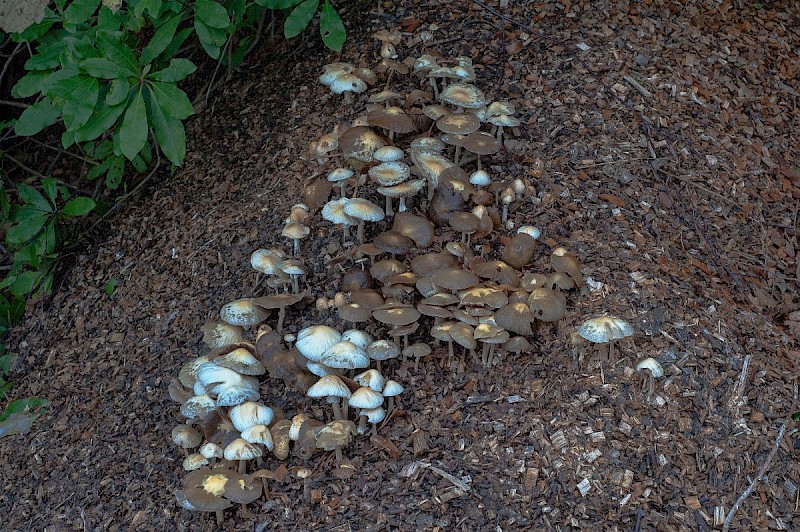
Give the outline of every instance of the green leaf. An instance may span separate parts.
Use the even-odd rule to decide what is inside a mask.
[[[118,284],[118,279],[113,278],[106,283],[105,282],[103,289],[106,294],[109,298],[113,296],[115,289]],[[5,356],[11,356],[10,354]]]
[[[7,406],[5,410],[0,416],[0,422],[5,422],[10,418],[12,414],[19,414],[29,412],[30,415],[37,416],[43,413],[43,409],[50,404],[48,400],[36,398],[28,398],[13,401]],[[0,436],[7,435],[10,433],[0,433]]]
[[[87,21],[94,13],[100,4],[100,0],[74,0],[67,7],[64,13],[64,20],[69,23],[76,24],[80,24]]]
[[[199,39],[203,42],[219,47],[225,44],[227,38],[226,31],[215,28],[209,26],[196,17],[194,25]]]
[[[50,201],[53,204],[55,204],[57,197],[57,190],[58,184],[56,179],[52,178],[43,178],[41,182],[45,195]]]
[[[52,26],[58,19],[58,18],[50,8],[45,8],[45,17],[39,22],[31,25],[21,32],[12,34],[12,39],[16,42],[33,42],[40,39]]]
[[[119,78],[112,81],[110,85],[110,89],[105,98],[105,103],[111,106],[114,106],[123,102],[127,99],[130,92],[131,83],[126,78]]]
[[[346,30],[342,21],[339,15],[330,4],[328,0],[325,0],[320,12],[320,31],[322,39],[325,45],[333,51],[340,52],[345,41],[346,37]]]
[[[116,63],[106,58],[90,58],[80,62],[80,67],[90,75],[96,78],[105,79],[110,79],[130,77],[134,77],[138,74],[125,66]]]
[[[295,37],[301,33],[310,23],[317,11],[319,0],[303,0],[290,14],[287,18],[284,24],[284,34],[287,39]]]
[[[125,165],[125,158],[122,156],[116,156],[111,159],[111,164],[106,175],[105,182],[105,186],[111,190],[116,190],[122,182],[122,178]]]
[[[182,17],[180,13],[169,19],[159,27],[148,44],[143,50],[140,59],[141,64],[149,64],[159,56],[167,47],[171,43]]]
[[[106,5],[102,5],[98,13],[97,20],[97,28],[99,33],[111,33],[118,32],[122,25],[121,11],[114,12],[109,9]]]
[[[46,127],[55,123],[61,114],[61,109],[51,104],[48,99],[43,99],[38,102],[24,111],[19,117],[15,126],[15,134],[22,136],[31,136],[36,134]]]
[[[74,130],[85,124],[94,110],[98,98],[99,84],[96,78],[84,74],[58,81],[47,94],[54,99],[64,100],[63,115],[64,123],[68,130]]]
[[[174,57],[182,45],[187,39],[195,34],[195,31],[193,27],[187,27],[177,32],[177,33],[167,47],[161,54],[165,57]]]
[[[796,421],[800,421],[800,412],[796,412],[792,414],[791,418]]]
[[[113,159],[109,157],[103,160],[103,161],[89,169],[86,176],[86,179],[91,180],[95,179],[106,172],[110,166]]]
[[[193,114],[194,112],[192,105],[186,93],[173,84],[158,82],[148,82],[153,95],[164,113],[180,120],[184,119]]]
[[[126,107],[124,101],[115,105],[110,105],[101,100],[96,107],[94,112],[84,125],[74,131],[74,140],[78,142],[93,140],[112,128],[122,114]]]
[[[151,73],[150,78],[157,81],[166,82],[174,82],[181,81],[197,70],[195,64],[188,59],[178,58],[173,58],[170,62],[169,66],[157,72]]]
[[[13,225],[9,228],[6,234],[6,242],[11,245],[17,245],[25,243],[36,236],[44,226],[48,219],[48,215],[40,215],[30,219],[24,223],[21,223]]]
[[[204,22],[208,26],[221,29],[227,28],[230,24],[230,19],[227,10],[220,4],[212,0],[197,0],[195,4],[195,16]]]
[[[50,76],[51,72],[48,70],[35,70],[29,72],[18,81],[12,89],[11,94],[14,98],[26,98],[34,95],[42,91],[44,81]]]
[[[60,57],[66,48],[66,42],[60,38],[55,40],[45,43],[37,47],[37,54],[29,58],[25,63],[24,68],[27,70],[47,70],[55,68],[60,65]]]
[[[111,35],[99,35],[95,44],[97,48],[101,51],[103,56],[112,61],[127,71],[135,73],[132,75],[137,77],[140,70],[140,63],[137,55],[132,48],[119,38],[116,38]]]
[[[255,0],[257,4],[266,8],[274,10],[286,9],[295,5],[301,2],[303,0]]]
[[[154,134],[159,145],[163,153],[171,162],[177,166],[181,165],[185,156],[185,133],[183,125],[180,120],[173,117],[164,110],[157,98],[150,90],[150,87],[147,87],[149,93],[147,100],[148,107],[151,117]]]
[[[0,356],[0,375],[8,375],[15,360],[16,356],[12,354],[4,354]],[[2,349],[4,350],[4,346]]]
[[[22,202],[43,212],[52,212],[52,206],[38,190],[24,183],[19,185],[17,191],[19,198]]]
[[[11,294],[17,296],[23,296],[33,292],[41,281],[44,275],[42,271],[25,271],[19,275],[11,286],[10,289]]]
[[[148,128],[147,114],[142,93],[142,88],[140,88],[129,105],[125,113],[122,124],[119,131],[120,137],[120,146],[122,153],[129,159],[133,159],[144,146],[147,140]]]
[[[79,196],[67,202],[61,210],[61,213],[71,217],[82,216],[90,212],[95,208],[96,204],[92,199],[83,196]]]

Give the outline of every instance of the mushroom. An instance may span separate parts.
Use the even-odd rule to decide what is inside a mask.
[[[187,455],[182,463],[182,468],[186,471],[191,471],[199,469],[209,464],[208,459],[198,452]]]
[[[269,311],[255,304],[253,298],[242,298],[229,303],[225,304],[220,311],[220,316],[223,321],[231,325],[237,325],[246,328],[260,323],[266,319],[269,315]]]
[[[553,322],[562,318],[566,312],[566,298],[562,293],[545,287],[540,287],[532,291],[528,300],[529,305],[535,317],[544,322]]]
[[[451,227],[462,235],[461,243],[469,244],[471,235],[476,232],[480,224],[480,219],[473,214],[468,212],[456,212],[449,215],[448,220]]]
[[[225,447],[223,455],[226,460],[233,461],[238,461],[238,472],[243,475],[246,471],[247,461],[262,456],[262,452],[259,448],[242,438],[237,438]]]
[[[362,409],[360,412],[360,422],[357,430],[360,435],[366,432],[366,422],[372,423],[372,435],[377,437],[377,424],[381,423],[386,418],[386,411],[381,406],[369,409]]]
[[[401,213],[407,211],[406,198],[415,195],[424,188],[425,180],[412,180],[400,184],[388,187],[378,187],[377,190],[378,193],[385,196],[387,200],[387,214],[392,214],[391,209],[391,198],[399,198],[398,212]]]
[[[172,441],[177,445],[181,447],[185,458],[189,455],[188,450],[199,446],[202,441],[202,436],[197,430],[190,426],[185,424],[178,424],[172,431]]]
[[[400,234],[413,240],[419,250],[427,247],[432,244],[434,233],[433,225],[426,217],[418,216],[406,211],[401,211],[394,216],[393,221],[392,230]]]
[[[203,341],[211,350],[216,349],[239,342],[242,338],[244,331],[243,327],[237,325],[233,325],[221,320],[210,320],[201,327],[203,334]]]
[[[242,404],[235,406],[230,410],[229,415],[232,425],[241,433],[256,425],[263,425],[268,426],[274,418],[274,411],[269,407],[260,403],[249,401]]]
[[[349,341],[357,346],[362,349],[366,350],[369,344],[373,342],[373,338],[367,333],[363,331],[356,329],[351,329],[345,331],[342,335],[342,340]]]
[[[303,268],[299,259],[288,259],[280,263],[280,269],[291,278],[292,288],[294,294],[299,294],[299,278],[307,273]]]
[[[521,270],[533,259],[537,246],[537,241],[527,234],[521,233],[513,236],[505,247],[500,259],[515,269]]]
[[[373,318],[382,323],[396,327],[400,327],[412,324],[418,320],[421,314],[417,309],[411,306],[396,306],[398,307],[376,309],[373,313]],[[407,336],[405,341],[407,346]],[[397,353],[399,356],[399,348]],[[405,334],[400,335],[405,337]]]
[[[320,362],[327,350],[341,340],[341,333],[331,327],[323,325],[315,325],[303,329],[298,332],[295,344],[296,349],[307,359],[313,362]]]
[[[343,460],[342,451],[342,447],[348,445],[352,439],[352,435],[356,433],[356,424],[349,420],[336,420],[317,429],[314,434],[317,448],[327,451],[335,450],[337,464],[341,464]]]
[[[312,470],[306,467],[300,467],[295,474],[297,477],[303,481],[303,496],[305,503],[311,503],[311,497],[310,478],[312,474]]]
[[[293,255],[297,257],[299,250],[299,241],[307,237],[310,233],[310,229],[306,226],[299,223],[287,223],[283,229],[280,235],[293,240]]]
[[[368,387],[361,386],[351,396],[348,401],[349,406],[359,409],[359,418],[358,433],[361,434],[366,430],[367,415],[364,411],[380,407],[383,403],[384,399],[380,392],[377,392]]]
[[[419,368],[419,360],[424,357],[430,354],[432,351],[431,347],[427,344],[423,343],[414,343],[405,348],[402,352],[405,359],[406,358],[413,357],[415,361],[414,370],[416,373]]]
[[[278,333],[282,333],[282,329],[287,307],[295,304],[302,300],[304,296],[304,294],[295,293],[297,294],[282,294],[263,296],[255,299],[254,303],[259,306],[266,309],[273,309],[278,308],[279,314],[276,330]]]
[[[278,249],[258,249],[251,254],[250,261],[251,266],[256,270],[267,275],[274,275],[278,268],[278,264],[285,259],[285,255],[283,251]]]
[[[383,339],[385,340],[378,340],[373,342],[367,347],[366,352],[370,359],[375,360],[377,363],[378,372],[382,371],[381,365],[382,361],[397,358],[400,354],[400,347],[393,341]]]
[[[367,164],[373,161],[373,153],[378,149],[385,145],[379,136],[367,126],[356,126],[349,129],[339,138],[339,145],[346,161],[357,170],[362,168]]]
[[[465,109],[478,109],[484,106],[486,101],[484,95],[478,88],[471,84],[463,83],[453,83],[444,89],[440,95],[440,99],[446,103],[457,107],[459,112]]]
[[[525,303],[519,302],[511,303],[497,310],[494,315],[495,323],[504,329],[525,336],[532,336],[532,332],[531,325],[534,321],[534,317],[529,306]]]
[[[358,220],[357,238],[359,243],[364,243],[364,229],[366,221],[375,222],[382,220],[385,216],[384,211],[378,206],[368,200],[356,198],[348,200],[344,207],[344,213]]]
[[[247,345],[250,347],[237,347],[217,356],[212,359],[213,363],[219,366],[230,369],[242,375],[249,375],[253,376],[262,375],[267,371],[261,362],[254,355],[255,348],[247,344],[238,344],[241,345]]]
[[[345,188],[349,179],[355,175],[353,171],[347,168],[337,168],[327,175],[327,180],[332,183],[339,186],[341,194],[341,198],[345,198]]]
[[[369,369],[356,376],[354,379],[359,385],[368,387],[380,393],[383,389],[386,381],[378,369]]]
[[[321,362],[330,368],[351,370],[368,367],[369,363],[369,358],[364,350],[360,348],[351,342],[342,340],[329,348],[324,354]]]
[[[290,449],[290,445],[289,430],[291,426],[291,420],[283,419],[276,422],[271,428],[271,433],[273,438],[274,446],[272,450],[274,456],[280,460],[284,460],[288,457]]]
[[[368,121],[371,126],[382,128],[389,132],[389,140],[393,142],[395,133],[403,134],[412,132],[417,128],[409,116],[399,107],[390,106],[379,110],[373,111],[368,114]]]
[[[201,468],[189,473],[183,480],[183,488],[175,491],[175,495],[178,502],[184,509],[199,511],[212,511],[216,513],[217,526],[221,526],[223,521],[223,510],[231,506],[232,502],[224,497],[226,485],[234,472],[224,470]]]
[[[463,290],[478,285],[480,280],[476,274],[457,267],[450,267],[436,270],[431,276],[434,286],[453,291]]]
[[[379,234],[372,242],[380,249],[388,253],[395,255],[403,255],[409,252],[414,246],[414,241],[411,239],[393,230],[389,230]]]
[[[646,398],[649,401],[654,389],[654,378],[661,378],[664,374],[664,370],[660,363],[655,359],[651,357],[648,357],[637,363],[636,368],[637,371],[646,373],[648,382]]]
[[[343,244],[349,237],[349,226],[357,225],[358,221],[344,212],[344,208],[350,200],[344,197],[337,200],[333,200],[326,203],[322,210],[322,216],[324,219],[342,227],[343,235]]]
[[[395,398],[401,394],[405,391],[404,387],[401,384],[394,380],[389,379],[385,383],[383,388],[381,392],[384,398],[388,398],[388,402],[387,409],[390,413],[393,409],[395,404]]]
[[[608,344],[608,355],[609,359],[613,359],[613,343],[617,341],[633,335],[634,330],[630,323],[622,319],[610,316],[600,316],[585,321],[579,328],[577,332],[583,338],[593,343],[602,344]]]
[[[510,336],[508,332],[501,327],[486,323],[482,323],[475,327],[474,334],[475,339],[483,343],[481,358],[483,365],[487,367],[491,367],[493,354],[495,345],[504,343],[509,340]]]
[[[583,283],[583,279],[580,265],[576,257],[565,248],[561,247],[558,247],[552,251],[550,258],[551,265],[554,271],[567,274],[572,278],[577,286],[581,286]]]

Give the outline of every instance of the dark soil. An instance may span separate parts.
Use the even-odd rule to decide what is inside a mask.
[[[265,468],[289,473],[255,504],[225,512],[225,529],[403,530],[715,530],[767,459],[766,473],[731,521],[733,530],[796,529],[800,518],[800,431],[791,421],[771,456],[780,428],[797,404],[800,324],[800,255],[797,235],[800,152],[800,6],[795,2],[703,1],[561,2],[490,4],[505,20],[476,3],[437,1],[348,4],[350,34],[341,58],[323,49],[315,37],[286,43],[236,72],[188,123],[189,149],[185,165],[147,197],[115,216],[109,238],[79,258],[57,293],[32,308],[7,343],[20,357],[12,398],[37,396],[53,403],[28,434],[0,439],[2,530],[213,530],[214,515],[179,508],[173,494],[185,473],[169,432],[183,420],[166,387],[184,362],[205,352],[199,330],[227,301],[268,291],[248,264],[251,252],[260,247],[289,247],[279,233],[290,206],[302,200],[303,185],[330,170],[308,157],[308,143],[364,111],[366,94],[345,105],[316,81],[323,65],[340,59],[374,67],[379,46],[369,35],[381,27],[405,31],[400,58],[425,53],[417,37],[432,32],[431,50],[474,58],[480,86],[489,99],[514,101],[523,123],[504,150],[485,161],[495,177],[524,180],[536,190],[512,205],[511,220],[538,226],[543,232],[531,271],[547,271],[550,249],[562,244],[579,257],[588,283],[570,294],[565,319],[536,327],[533,353],[502,356],[491,370],[468,362],[464,370],[452,370],[439,358],[425,359],[417,373],[410,364],[390,364],[388,372],[407,388],[396,416],[381,426],[378,438],[359,437],[344,450],[349,466],[337,468],[332,452],[265,462]],[[312,271],[305,283],[314,296],[334,297],[340,278],[338,268],[323,261],[340,253],[337,231],[317,215],[301,252]],[[605,313],[629,319],[638,330],[608,361],[592,346],[571,344],[570,335],[586,318]],[[263,401],[286,412],[329,416],[321,404],[285,388],[281,381],[264,378]],[[293,332],[315,322],[344,328],[336,316],[303,303],[288,313],[287,328]],[[653,356],[666,368],[651,394],[636,363]],[[312,469],[312,501],[303,502],[301,481],[292,474],[302,464]],[[485,241],[490,256],[500,255],[503,227]],[[102,287],[114,278],[120,283],[110,298]],[[418,81],[400,78],[396,86],[408,90]],[[437,250],[453,235],[442,233],[433,246]]]

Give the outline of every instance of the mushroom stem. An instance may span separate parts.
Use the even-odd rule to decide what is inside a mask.
[[[377,423],[373,423],[372,426],[372,436],[377,437]]]
[[[377,371],[380,373],[382,373],[382,367],[381,360],[376,360]]]
[[[387,216],[392,216],[394,213],[392,205],[392,198],[386,195],[385,200],[385,212]]]
[[[342,225],[343,231],[343,245],[350,237],[349,226],[344,224]]]
[[[367,416],[363,414],[359,416],[359,423],[357,429],[357,430],[359,434],[363,434],[367,429],[366,425],[367,421]]]
[[[342,416],[341,420],[342,419],[347,419],[349,415],[349,404],[347,398],[342,398],[342,407],[340,411]]]
[[[332,401],[330,401],[332,405],[334,413],[334,416],[335,420],[339,420],[343,419],[342,416],[342,412],[339,403],[339,398],[337,397],[331,397]]]
[[[398,212],[405,212],[407,209],[406,202],[406,198],[405,196],[401,196],[399,200],[399,203]]]
[[[503,206],[501,219],[502,223],[506,223],[508,218],[508,204],[503,203]]]
[[[216,513],[216,517],[217,527],[221,527],[224,520],[224,515],[222,510],[217,510]]]
[[[347,180],[343,180],[339,182],[340,191],[341,193],[340,197],[343,198],[345,197],[345,189],[347,182]]]
[[[394,396],[390,396],[389,398],[388,396],[387,412],[391,413],[391,412],[394,407]]]
[[[294,240],[293,249],[293,256],[297,256],[299,252],[299,239],[292,239]]]
[[[335,447],[336,461],[337,465],[341,465],[343,461],[342,451],[340,445],[336,445]]]
[[[456,166],[459,166],[459,160],[461,151],[461,147],[456,145],[454,157],[454,162]]]
[[[279,310],[279,315],[276,330],[278,333],[282,333],[283,322],[284,322],[286,312],[285,311],[285,307],[280,307]]]
[[[489,366],[490,356],[490,344],[485,342],[482,348],[481,361],[483,365],[488,367]]]
[[[310,477],[303,478],[303,495],[305,502],[310,503],[311,501],[311,487],[310,483],[311,481]]]
[[[357,239],[360,245],[364,243],[365,221],[364,222],[363,220],[359,222],[357,230]]]
[[[451,359],[452,359],[454,355],[453,344],[452,340],[449,339],[448,342],[448,358]]]
[[[293,293],[297,294],[298,292],[299,294],[299,276],[297,275],[293,275],[291,276],[292,280],[292,283]]]
[[[245,460],[239,460],[238,463],[238,471],[241,475],[246,473],[247,461]]]

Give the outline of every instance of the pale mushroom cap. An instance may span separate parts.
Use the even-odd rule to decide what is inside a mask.
[[[348,369],[363,368],[369,366],[369,359],[364,350],[360,348],[351,342],[345,340],[337,343],[330,347],[325,353],[321,361],[328,367],[340,369]]]
[[[470,183],[476,186],[487,186],[491,184],[491,179],[488,173],[484,170],[477,170],[471,174],[469,179]]]
[[[347,198],[342,198],[330,201],[325,204],[322,210],[322,215],[324,219],[338,225],[344,225],[348,226],[357,224],[358,220],[348,215],[344,211],[344,207],[350,200]]]
[[[316,398],[339,397],[350,397],[351,393],[348,387],[338,376],[332,375],[328,375],[320,378],[315,384],[310,387],[306,393],[308,397]]]
[[[201,455],[208,459],[213,458],[223,458],[223,451],[222,447],[218,444],[211,442],[207,442],[200,447],[199,451]]]
[[[664,370],[661,364],[655,359],[651,357],[649,357],[639,362],[636,366],[636,370],[640,372],[644,370],[649,370],[654,378],[661,378],[664,374]]]
[[[363,331],[356,329],[351,329],[346,331],[342,335],[342,339],[350,342],[354,344],[362,349],[367,349],[368,345],[373,342],[373,338],[367,333]]]
[[[452,83],[442,91],[440,98],[446,103],[460,107],[471,109],[477,109],[483,107],[486,101],[484,95],[478,88],[473,85],[464,83]]]
[[[385,216],[385,214],[382,208],[367,200],[359,198],[348,199],[343,211],[348,215],[359,220],[374,222],[382,220]]]
[[[240,433],[255,425],[269,425],[274,417],[274,413],[271,407],[251,401],[232,407],[229,414],[230,419],[234,426]]]
[[[369,169],[368,173],[371,179],[382,186],[392,186],[401,183],[410,177],[410,167],[404,163],[399,161],[384,162]]]
[[[229,303],[225,304],[220,311],[220,316],[223,321],[232,325],[237,325],[247,327],[259,324],[269,316],[269,311],[255,305],[252,298],[242,298]]]
[[[415,167],[419,174],[430,182],[434,187],[438,186],[439,178],[442,172],[450,167],[454,166],[454,162],[439,154],[425,151],[415,151],[411,151],[411,158],[414,163]]]
[[[345,92],[361,93],[367,89],[366,83],[359,77],[353,74],[345,74],[335,78],[328,86],[334,94],[341,94]]]
[[[184,424],[178,424],[172,431],[172,440],[175,444],[180,446],[185,449],[197,447],[202,441],[202,436],[199,431],[188,425]]]
[[[250,427],[244,431],[241,432],[241,438],[253,444],[260,444],[265,446],[270,452],[274,447],[274,443],[268,427],[264,424],[258,424]]]
[[[231,369],[220,366],[212,362],[203,363],[198,369],[197,374],[197,379],[202,385],[213,393],[217,393],[220,389],[228,386],[242,384],[243,380],[243,376],[239,373]]]
[[[204,466],[209,464],[208,459],[198,452],[190,454],[183,460],[182,466],[185,471],[191,471],[199,469]]]
[[[250,460],[262,456],[262,451],[254,445],[241,438],[237,438],[230,443],[224,450],[223,455],[226,460]]]
[[[237,348],[225,354],[214,358],[213,361],[217,365],[231,369],[243,375],[262,375],[267,371],[262,364],[248,349],[242,348]]]
[[[319,81],[324,85],[329,86],[338,78],[344,75],[352,73],[356,67],[349,63],[338,62],[336,63],[328,64],[324,66],[324,73],[319,77]]]
[[[258,384],[256,380],[254,384],[248,383],[238,384],[226,386],[218,391],[216,402],[217,407],[225,407],[238,405],[248,401],[253,401],[259,399]]]
[[[377,392],[381,392],[385,383],[385,379],[377,369],[368,369],[368,370],[356,376],[354,379],[359,385],[368,387]]]
[[[375,391],[368,387],[361,387],[353,393],[348,401],[349,405],[355,408],[368,409],[380,407],[383,403],[384,398],[380,393]]]
[[[380,148],[374,152],[373,157],[376,161],[383,162],[394,162],[399,161],[403,158],[404,154],[403,150],[395,146],[385,146]]]
[[[278,264],[286,257],[283,253],[279,255],[272,250],[264,249],[258,249],[251,254],[250,263],[252,267],[256,270],[269,275],[274,274]]]
[[[385,419],[386,413],[384,409],[379,406],[379,407],[367,409],[362,409],[360,414],[366,416],[369,423],[376,424],[381,423]]]
[[[397,396],[401,394],[405,391],[404,387],[396,381],[391,379],[386,381],[381,394],[385,397],[390,397]]]
[[[325,352],[332,346],[341,340],[341,333],[330,327],[323,325],[317,325],[305,328],[298,332],[295,346],[305,358],[314,362],[320,362]]]
[[[367,348],[367,353],[370,358],[374,360],[386,360],[398,357],[400,354],[400,348],[396,343],[390,340],[381,339],[383,340],[378,340],[370,344]]]
[[[280,265],[280,270],[289,275],[303,275],[307,272],[300,266],[299,262],[293,259],[283,261]]]
[[[346,168],[337,168],[328,174],[327,179],[328,181],[336,183],[351,178],[354,174],[353,170]]]
[[[308,361],[306,364],[307,369],[314,375],[321,377],[327,376],[332,374],[336,371],[332,368],[330,368],[321,363],[314,362]]]
[[[578,334],[585,339],[595,343],[604,343],[625,338],[634,334],[634,329],[630,323],[619,318],[608,316],[603,316],[592,318],[584,322],[578,330]]]
[[[523,225],[518,228],[517,232],[518,234],[522,233],[527,234],[533,238],[538,239],[541,235],[541,230],[534,226],[528,225]]]
[[[298,223],[289,223],[284,226],[281,235],[287,238],[296,239],[303,239],[307,237],[310,233],[310,229],[306,226]]]
[[[190,419],[199,418],[204,418],[205,416],[216,408],[216,401],[206,394],[197,395],[190,398],[182,404],[180,411],[183,416]]]

